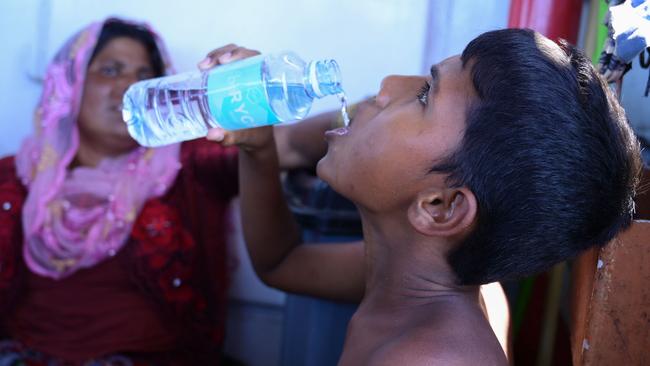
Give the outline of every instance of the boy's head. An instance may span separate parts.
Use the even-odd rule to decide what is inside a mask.
[[[638,145],[617,102],[586,59],[570,46],[560,46],[531,30],[509,29],[485,33],[471,42],[460,57],[453,57],[433,66],[429,76],[392,76],[385,78],[375,100],[361,105],[349,127],[328,132],[329,150],[318,166],[319,175],[339,192],[355,202],[365,218],[377,217],[377,221],[366,223],[381,233],[398,239],[396,245],[411,251],[410,243],[422,240],[426,248],[432,239],[441,240],[449,263],[462,284],[478,284],[522,276],[543,270],[593,245],[603,245],[630,222],[633,208],[633,196],[640,164]]]
[[[508,29],[486,33],[473,40],[462,53],[463,64],[470,69],[477,97],[468,111],[463,139],[457,150],[432,171],[448,173],[449,185],[467,187],[475,194],[478,204],[477,223],[474,230],[449,255],[449,262],[463,284],[477,284],[518,277],[541,271],[594,245],[604,245],[620,230],[630,224],[634,207],[633,198],[641,165],[638,144],[617,101],[586,58],[580,52],[565,44],[560,46],[533,31]]]

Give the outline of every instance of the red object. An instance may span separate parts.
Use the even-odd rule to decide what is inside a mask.
[[[580,20],[583,0],[511,0],[508,28],[529,28],[538,32],[555,41],[562,38],[576,45],[580,24]]]

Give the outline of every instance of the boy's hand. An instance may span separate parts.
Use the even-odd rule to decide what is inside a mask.
[[[211,141],[219,142],[221,145],[228,146],[236,145],[241,149],[250,152],[270,147],[274,147],[273,130],[273,126],[265,126],[261,127],[231,131],[227,131],[221,128],[214,128],[209,130],[206,138]]]
[[[198,64],[198,68],[203,71],[207,70],[216,66],[222,65],[236,61],[259,55],[259,51],[249,49],[232,44],[228,44],[228,45],[218,48],[208,53],[206,57]]]

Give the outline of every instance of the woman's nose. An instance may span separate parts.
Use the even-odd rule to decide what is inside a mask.
[[[114,89],[117,95],[121,98],[126,92],[128,88],[139,80],[135,75],[122,75],[122,76],[118,78],[116,85]]]

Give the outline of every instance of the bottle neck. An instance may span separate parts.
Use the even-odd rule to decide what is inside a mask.
[[[332,60],[320,60],[310,62],[305,70],[304,81],[308,94],[314,98],[322,98],[328,95],[334,95],[342,93],[340,70],[336,61]]]

